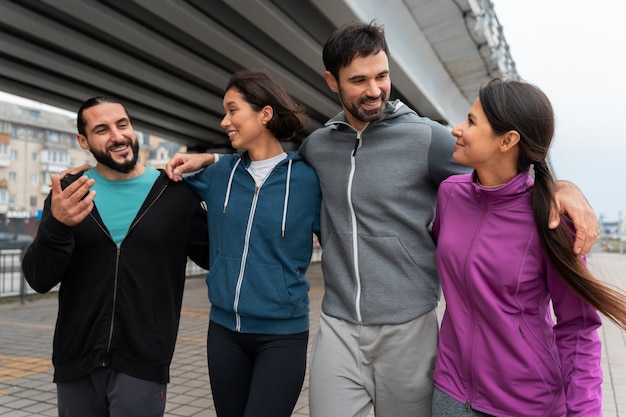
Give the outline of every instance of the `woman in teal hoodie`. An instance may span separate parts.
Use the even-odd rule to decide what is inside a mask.
[[[210,247],[210,271],[206,279],[211,307],[207,344],[209,374],[214,403],[218,417],[253,416],[290,416],[300,393],[305,374],[309,324],[308,282],[304,275],[310,263],[314,233],[318,234],[321,197],[318,180],[314,170],[295,153],[283,151],[280,141],[290,139],[302,128],[305,120],[303,107],[296,104],[284,89],[267,72],[246,70],[234,74],[226,87],[223,102],[225,115],[221,123],[235,149],[246,150],[241,154],[222,155],[217,162],[185,180],[207,204]]]

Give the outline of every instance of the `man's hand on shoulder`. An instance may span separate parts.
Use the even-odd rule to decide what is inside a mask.
[[[576,233],[574,245],[574,252],[580,257],[584,256],[589,253],[600,233],[597,217],[583,193],[573,183],[566,181],[557,181],[555,189],[555,198],[557,207],[552,208],[550,212],[550,217],[549,228],[554,229],[560,224],[560,215],[565,214],[572,220]]]

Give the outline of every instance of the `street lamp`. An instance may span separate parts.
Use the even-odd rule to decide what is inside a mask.
[[[620,250],[620,254],[623,254],[623,246],[622,241],[626,238],[623,234],[623,224],[622,224],[624,220],[623,217],[623,211],[619,211],[618,214],[618,225],[617,229],[619,245]]]

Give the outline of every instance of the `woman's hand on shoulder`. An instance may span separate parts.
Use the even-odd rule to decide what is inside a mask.
[[[211,153],[200,153],[196,154],[182,153],[176,153],[167,163],[165,167],[165,172],[171,180],[177,182],[182,180],[185,173],[191,173],[202,169],[214,163],[216,157]]]

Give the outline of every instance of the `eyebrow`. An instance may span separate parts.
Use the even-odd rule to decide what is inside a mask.
[[[349,81],[357,80],[360,79],[367,78],[367,75],[357,74],[348,78]],[[387,75],[391,72],[388,70],[384,70],[377,74],[376,73],[376,77],[383,75]]]

